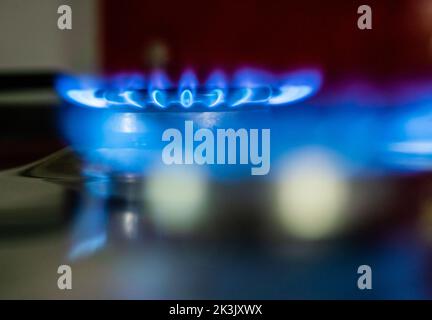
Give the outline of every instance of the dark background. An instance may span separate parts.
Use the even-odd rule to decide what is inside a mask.
[[[162,45],[167,53],[169,71],[178,72],[189,66],[205,73],[216,66],[231,70],[243,65],[259,66],[276,70],[284,69],[299,65],[317,65],[322,67],[329,76],[350,73],[387,77],[402,73],[424,73],[431,69],[432,53],[432,5],[430,1],[395,0],[359,1],[333,0],[329,1],[231,0],[143,1],[136,0],[122,1],[109,0],[102,2],[102,36],[103,68],[109,71],[131,69],[143,66],[148,67],[151,63],[145,60],[154,45]],[[373,30],[359,30],[357,26],[357,8],[364,4],[371,5],[373,13]]]

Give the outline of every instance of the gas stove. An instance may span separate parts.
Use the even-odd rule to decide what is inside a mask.
[[[375,266],[375,276],[398,290],[385,291],[381,297],[425,297],[427,271],[423,268],[429,264],[428,204],[425,200],[430,172],[429,81],[393,81],[383,86],[348,81],[326,83],[322,73],[312,68],[278,75],[260,70],[243,69],[229,77],[218,70],[201,82],[190,70],[182,75],[176,86],[162,72],[96,76],[55,75],[55,86],[61,98],[53,116],[57,134],[66,143],[67,148],[28,165],[2,172],[0,181],[2,238],[10,249],[2,252],[7,267],[0,277],[5,289],[0,295],[22,297],[21,285],[30,284],[29,294],[35,297],[62,297],[55,287],[40,289],[59,264],[71,265],[76,278],[72,297],[135,298],[314,298],[322,296],[337,298],[361,298],[364,293],[355,287],[347,291],[345,279],[352,278],[353,267],[367,263]],[[12,260],[34,265],[40,271],[37,278],[13,267]],[[405,285],[395,282],[389,269],[394,270],[416,288],[409,293],[403,290]],[[23,284],[8,281],[8,277],[20,273]],[[253,174],[253,169],[263,169],[265,174]],[[292,286],[306,290],[283,290]],[[410,261],[409,269],[402,261]],[[328,276],[322,280],[323,269]]]

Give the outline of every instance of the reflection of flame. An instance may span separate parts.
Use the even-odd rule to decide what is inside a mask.
[[[207,107],[223,106],[234,107],[246,104],[279,105],[295,102],[310,96],[320,87],[321,77],[319,72],[312,70],[305,70],[278,77],[259,70],[251,70],[247,69],[236,72],[231,81],[227,80],[223,72],[217,71],[212,73],[204,84],[200,85],[196,75],[191,71],[184,72],[181,77],[178,85],[175,89],[165,74],[159,71],[153,73],[145,84],[144,76],[135,74],[128,76],[124,74],[106,79],[96,78],[84,81],[80,78],[64,77],[58,81],[58,90],[62,97],[70,103],[89,107],[102,108],[112,108],[121,107],[134,109],[148,107],[164,108],[173,105],[189,108],[196,105]]]
[[[107,240],[106,229],[106,215],[103,198],[96,197],[91,194],[85,195],[79,208],[77,219],[74,225],[72,237],[72,246],[67,257],[73,261],[93,254],[102,248],[103,248]],[[102,181],[95,183],[90,183],[85,186],[90,190],[97,189],[101,187],[106,187],[106,182]]]
[[[123,215],[123,230],[125,234],[127,237],[132,239],[136,237],[138,233],[138,224],[139,220],[138,218],[138,214],[137,214],[133,212],[125,212]]]

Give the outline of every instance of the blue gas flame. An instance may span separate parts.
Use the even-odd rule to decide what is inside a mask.
[[[129,74],[122,74],[111,77],[79,77],[65,76],[58,78],[57,89],[61,97],[66,101],[74,105],[94,108],[135,110],[133,111],[172,110],[179,109],[213,111],[232,109],[244,105],[266,106],[277,105],[284,105],[300,101],[315,94],[321,85],[321,73],[316,70],[303,70],[279,76],[261,70],[251,69],[242,69],[234,73],[231,80],[221,71],[217,70],[210,74],[207,80],[200,83],[195,73],[190,70],[185,71],[180,78],[178,85],[174,85],[165,73],[158,71],[151,74],[147,77],[139,73]]]
[[[231,78],[221,71],[212,72],[202,84],[191,71],[184,73],[176,86],[163,72],[156,72],[146,77],[136,74],[132,76],[124,75],[108,78],[82,77],[62,77],[58,83],[59,92],[69,104],[60,110],[59,126],[68,143],[79,153],[88,165],[85,173],[94,176],[107,172],[135,174],[145,172],[160,160],[161,151],[165,144],[160,139],[165,128],[175,128],[182,131],[186,120],[192,120],[197,129],[232,128],[272,128],[271,159],[275,162],[306,146],[317,146],[338,155],[345,162],[348,174],[367,173],[376,174],[392,172],[432,171],[432,80],[393,82],[381,86],[371,82],[345,82],[337,86],[330,84],[322,94],[312,101],[301,103],[308,108],[280,108],[276,107],[306,99],[317,91],[321,82],[320,72],[310,70],[302,70],[280,76],[249,69],[244,69],[235,73]],[[248,167],[212,166],[211,171],[219,177],[240,173],[250,174]],[[212,111],[249,110],[255,112],[216,112]],[[165,110],[184,111],[165,114],[158,112]]]

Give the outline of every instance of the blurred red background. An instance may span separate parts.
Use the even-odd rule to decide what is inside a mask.
[[[174,74],[187,67],[191,67],[202,73],[217,66],[228,70],[245,65],[257,66],[278,70],[291,68],[298,65],[320,65],[328,75],[358,73],[384,77],[408,73],[424,73],[431,70],[432,54],[432,0],[396,0],[362,1],[332,0],[328,1],[246,0],[231,1],[227,0],[148,1],[132,0],[124,1],[108,0],[102,2],[102,22],[103,68],[108,71],[114,71],[144,68],[154,65],[162,65]],[[363,4],[371,5],[373,12],[373,30],[359,30],[357,26],[357,8]]]

